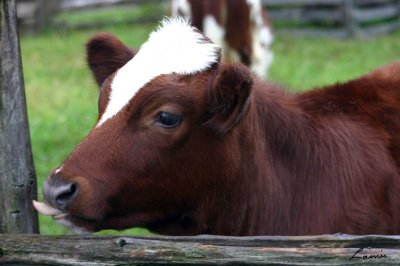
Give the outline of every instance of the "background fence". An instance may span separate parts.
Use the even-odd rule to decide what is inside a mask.
[[[168,11],[165,5],[170,2],[166,0],[19,0],[17,9],[20,26],[25,30],[32,32],[37,32],[47,27],[80,29],[89,28],[96,28],[111,24],[124,23],[142,23],[159,21],[161,17],[166,15]],[[70,14],[82,12],[107,10],[112,8],[133,9],[138,5],[143,5],[154,4],[154,11],[138,19],[125,18],[121,20],[117,17],[110,17],[107,22],[97,21],[84,22],[79,24],[72,24],[67,21],[58,21],[55,19],[58,14]],[[159,7],[157,6],[161,6],[161,12]]]
[[[276,29],[284,33],[294,35],[323,36],[332,36],[341,38],[355,36],[371,36],[379,34],[384,34],[398,29],[400,25],[400,0],[262,0],[264,5],[267,9],[271,20]]]
[[[393,31],[400,27],[400,0],[262,0],[263,6],[267,9],[269,16],[276,31],[284,34],[314,36],[329,36],[341,38],[356,36],[372,36]],[[125,8],[135,8],[135,5],[153,3],[163,5],[164,9],[156,9],[154,13],[135,20],[125,19],[122,23],[132,23],[155,22],[168,13],[169,0],[153,0],[149,1],[141,0],[20,0],[19,4],[19,17],[22,24],[37,30],[51,24],[51,20],[56,14],[68,12],[69,13],[92,9],[104,9],[121,5]],[[74,26],[78,28],[86,28],[103,26],[100,22],[92,21],[92,22]],[[52,23],[57,27],[68,27],[68,23]],[[110,18],[108,24],[115,23],[115,18]]]

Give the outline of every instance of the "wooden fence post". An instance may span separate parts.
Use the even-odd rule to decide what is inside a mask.
[[[34,26],[36,32],[40,31],[41,29],[42,31],[45,26],[46,22],[46,14],[47,16],[45,9],[46,9],[46,5],[44,0],[36,0],[37,4],[37,7],[34,15],[35,19]],[[53,1],[55,0],[51,0]]]
[[[400,28],[400,0],[397,1],[398,11],[397,9],[398,14],[397,12],[399,26]]]
[[[25,94],[23,80],[21,59],[16,17],[16,0],[1,0],[0,5],[0,111],[0,233],[38,233],[38,224],[37,213],[33,210],[32,199],[36,198],[36,178],[31,149],[29,130],[27,116]]]
[[[343,0],[344,17],[345,21],[345,25],[347,33],[350,36],[359,36],[360,34],[359,28],[357,22],[354,18],[353,14],[355,11],[355,4],[353,0]]]

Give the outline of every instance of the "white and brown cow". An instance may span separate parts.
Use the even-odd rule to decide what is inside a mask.
[[[101,89],[99,101],[99,115],[96,125],[62,164],[52,172],[44,185],[44,203],[34,202],[38,211],[80,231],[95,231],[109,228],[116,229],[143,226],[162,234],[192,235],[197,234],[242,235],[290,235],[336,233],[363,234],[400,234],[400,62],[389,65],[352,81],[298,94],[286,93],[282,88],[257,79],[244,64],[224,64],[220,62],[220,48],[182,20],[165,21],[158,30],[152,33],[136,54],[111,34],[99,34],[88,42],[88,62]]]
[[[261,0],[172,0],[172,16],[182,16],[191,22],[191,24],[200,30],[215,43],[222,47],[222,60],[226,63],[241,62],[247,65],[257,74],[264,79],[272,62],[273,56],[271,49],[273,38],[270,24],[268,20],[266,11],[262,7]]]

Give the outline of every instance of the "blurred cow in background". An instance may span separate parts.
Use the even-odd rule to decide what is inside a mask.
[[[181,16],[188,20],[214,42],[223,48],[222,58],[224,62],[230,63],[240,61],[251,68],[255,73],[264,78],[272,61],[273,57],[271,46],[273,39],[271,28],[265,10],[263,10],[260,0],[172,0],[172,16]]]

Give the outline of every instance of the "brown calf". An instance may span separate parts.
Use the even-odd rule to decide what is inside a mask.
[[[120,229],[142,225],[162,234],[192,235],[199,234],[242,235],[289,235],[334,233],[365,234],[400,234],[400,228],[400,62],[389,65],[352,81],[298,94],[290,94],[279,87],[255,78],[245,66],[219,63],[219,49],[200,34],[180,20],[164,21],[161,28],[152,34],[136,55],[126,46],[110,34],[99,34],[88,42],[88,62],[101,89],[99,101],[99,118],[94,128],[61,165],[52,172],[44,186],[44,203],[34,202],[37,210],[78,231],[95,231],[109,228]]]
[[[193,26],[200,30],[215,43],[222,47],[222,59],[224,63],[241,62],[245,64],[260,77],[265,78],[273,58],[271,47],[273,37],[270,24],[268,20],[266,11],[262,7],[261,0],[172,0],[172,16],[181,16],[190,21]]]

